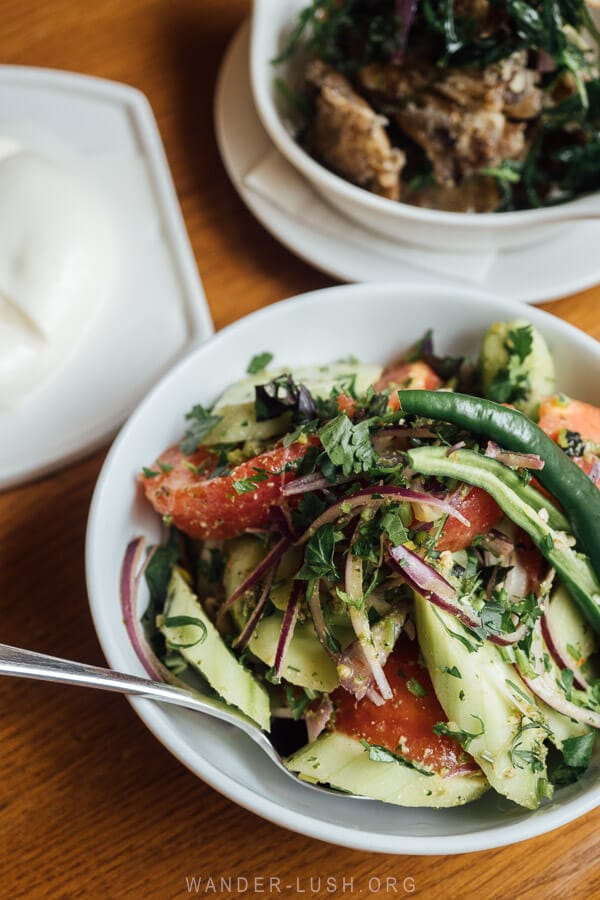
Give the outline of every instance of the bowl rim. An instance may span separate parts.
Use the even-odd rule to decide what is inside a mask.
[[[423,208],[381,197],[344,179],[315,160],[295,141],[284,125],[274,103],[268,74],[271,70],[271,61],[263,59],[261,39],[266,32],[261,20],[268,18],[258,13],[259,8],[265,4],[265,0],[253,0],[250,40],[250,81],[257,112],[267,133],[281,154],[310,181],[318,185],[322,192],[336,195],[343,201],[362,206],[382,216],[426,224],[471,230],[475,228],[492,228],[504,231],[516,226],[557,224],[586,216],[588,209],[600,195],[600,191],[592,192],[555,206],[514,211],[481,213],[457,212]]]
[[[540,816],[535,813],[525,820],[469,832],[450,835],[411,835],[377,834],[379,846],[372,846],[373,832],[328,822],[307,813],[285,808],[282,804],[257,793],[217,767],[188,744],[163,708],[149,700],[130,697],[129,701],[140,718],[162,745],[193,773],[231,801],[275,824],[306,836],[353,849],[392,854],[425,856],[469,853],[505,846],[544,834],[568,823],[600,805],[600,784],[591,787],[584,795],[576,797]],[[121,448],[128,441],[130,433],[153,406],[155,398],[169,382],[175,381],[210,347],[229,342],[230,336],[244,331],[247,321],[260,322],[296,306],[298,302],[317,308],[324,297],[338,298],[368,291],[370,298],[375,294],[399,296],[409,294],[414,298],[421,294],[454,297],[459,296],[470,302],[489,302],[506,306],[506,315],[517,317],[526,313],[539,322],[552,321],[569,338],[588,348],[600,359],[600,342],[563,320],[537,308],[525,309],[522,304],[471,288],[464,289],[451,285],[438,286],[388,283],[375,285],[363,283],[318,289],[289,297],[248,314],[228,325],[175,364],[151,389],[129,417],[110,448],[96,482],[87,522],[85,549],[86,580],[91,616],[100,645],[110,665],[118,654],[118,642],[111,628],[105,626],[101,591],[96,589],[99,579],[95,548],[99,535],[105,528],[101,513]]]

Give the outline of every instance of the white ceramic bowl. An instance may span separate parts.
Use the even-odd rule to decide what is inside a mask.
[[[249,359],[256,351],[272,350],[276,363],[294,365],[332,361],[352,354],[366,361],[390,361],[432,326],[440,352],[476,354],[483,331],[495,320],[526,315],[546,336],[556,361],[560,388],[582,399],[600,403],[600,344],[558,319],[534,308],[525,311],[520,305],[459,288],[432,288],[401,285],[352,285],[318,291],[268,307],[231,325],[192,353],[159,382],[128,421],[110,451],[98,481],[88,523],[86,555],[88,589],[95,626],[108,661],[116,669],[144,675],[122,623],[118,595],[119,570],[125,546],[132,536],[142,533],[152,542],[159,538],[160,523],[135,486],[141,466],[151,464],[161,450],[181,438],[185,413],[197,401],[209,406],[228,385],[242,376]],[[521,809],[491,793],[470,806],[440,811],[405,809],[376,802],[358,802],[337,796],[319,796],[284,777],[244,735],[219,722],[201,719],[196,713],[158,706],[147,700],[133,700],[136,711],[164,745],[191,770],[233,801],[280,825],[320,839],[359,849],[406,854],[433,854],[475,851],[515,842],[554,829],[600,804],[600,777],[597,765],[579,784],[558,791],[555,800],[534,813]]]
[[[251,43],[250,76],[256,107],[264,127],[278,150],[313,186],[326,200],[363,226],[386,237],[427,247],[465,252],[490,251],[519,246],[546,239],[568,220],[597,216],[599,212],[599,193],[589,195],[556,207],[503,213],[455,213],[425,209],[388,200],[356,186],[326,169],[303,150],[293,137],[280,107],[281,100],[274,86],[275,75],[287,78],[286,66],[275,70],[271,62],[284,48],[299,11],[308,5],[308,0],[254,0]]]

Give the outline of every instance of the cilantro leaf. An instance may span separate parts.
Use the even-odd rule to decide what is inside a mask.
[[[339,582],[339,575],[334,562],[335,545],[340,536],[334,529],[334,525],[330,523],[323,526],[311,537],[306,546],[303,566],[296,577],[305,580],[310,580],[320,578],[329,578]]]
[[[409,536],[406,528],[400,517],[399,509],[394,510],[390,509],[381,517],[381,528],[387,535],[394,546],[406,543]]]
[[[205,436],[220,422],[222,417],[210,414],[202,405],[197,404],[186,414],[185,419],[190,423],[180,444],[181,451],[186,455],[190,455],[194,453]]]
[[[428,692],[426,688],[414,677],[409,679],[406,683],[407,689],[416,697],[421,698],[426,696]]]
[[[550,779],[554,785],[565,785],[574,783],[583,775],[590,765],[595,741],[595,732],[593,731],[580,736],[565,739],[562,748],[562,762],[555,766],[550,773]]]
[[[434,734],[439,735],[445,735],[457,739],[464,749],[468,749],[473,739],[479,737],[485,733],[485,728],[483,720],[475,714],[471,714],[471,717],[477,719],[481,728],[480,732],[470,733],[461,729],[452,729],[447,723],[441,722],[435,724],[432,729]]]
[[[563,669],[561,672],[561,686],[564,690],[567,701],[571,701],[572,697],[572,693],[574,678],[574,672],[570,669]]]
[[[353,423],[346,414],[341,414],[320,429],[319,436],[325,452],[332,463],[336,466],[341,467],[344,475],[357,474],[368,471],[376,464],[376,455],[371,442],[368,422]]]
[[[419,768],[410,761],[380,745],[371,744],[364,739],[360,739],[360,743],[368,753],[368,759],[375,762],[390,763],[396,763],[406,767],[414,769],[424,775],[433,777],[433,773]]]
[[[254,355],[248,365],[246,370],[247,374],[252,375],[257,374],[265,369],[273,359],[273,354],[267,351]]]
[[[533,345],[532,325],[527,325],[509,331],[508,336],[509,352],[514,353],[522,364],[531,353]]]
[[[237,494],[252,492],[256,489],[258,484],[267,480],[269,476],[267,472],[263,469],[255,468],[254,470],[255,474],[245,479],[234,480],[232,484],[233,488]]]
[[[446,666],[441,666],[440,670],[444,673],[456,678],[461,679],[463,678],[458,668],[455,666],[450,667]]]

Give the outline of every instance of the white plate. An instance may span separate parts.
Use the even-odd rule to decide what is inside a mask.
[[[327,273],[344,281],[384,282],[393,280],[432,285],[451,281],[464,282],[393,258],[395,249],[392,244],[389,256],[378,252],[372,232],[357,227],[315,193],[315,203],[320,204],[329,224],[327,231],[319,230],[318,223],[309,226],[247,187],[244,180],[271,147],[271,143],[258,118],[250,87],[248,50],[249,40],[249,24],[245,23],[234,38],[224,59],[217,86],[215,105],[215,122],[221,156],[234,186],[249,209],[273,236],[301,258]],[[600,256],[597,250],[600,239],[600,222],[567,223],[557,238],[516,250],[499,253],[488,270],[484,281],[477,283],[482,291],[531,303],[554,299],[592,286],[600,281]],[[293,191],[296,182],[304,183],[302,176],[289,166],[289,190]],[[354,233],[350,247],[343,236],[350,228]],[[337,235],[332,232],[331,226],[336,219],[338,224]]]
[[[482,334],[493,320],[523,316],[522,306],[460,287],[430,288],[425,286],[361,284],[319,291],[265,308],[224,329],[180,363],[154,388],[130,419],[110,451],[96,487],[89,518],[86,548],[87,584],[95,626],[108,661],[117,670],[144,675],[126,633],[119,606],[119,571],[125,546],[134,535],[143,534],[153,543],[160,537],[160,522],[136,488],[138,471],[181,436],[186,411],[195,403],[211,404],[228,385],[242,376],[249,358],[259,349],[275,351],[275,364],[315,364],[353,355],[371,362],[387,362],[433,327],[441,353],[476,353]],[[600,783],[597,766],[580,784],[559,790],[555,800],[534,812],[521,809],[491,793],[471,806],[448,810],[405,809],[375,802],[354,803],[340,796],[319,796],[284,777],[248,738],[228,726],[182,710],[164,708],[143,699],[131,702],[148,727],[181,762],[227,797],[271,821],[304,834],[357,849],[404,854],[434,854],[473,851],[509,844],[554,829],[600,804]],[[600,404],[600,344],[558,319],[532,307],[527,316],[544,334],[554,354],[561,390]]]
[[[16,409],[0,413],[0,489],[48,472],[79,457],[106,442],[153,383],[183,354],[214,332],[156,123],[146,97],[134,88],[104,80],[62,72],[9,66],[0,68],[0,134],[16,136],[79,168],[99,189],[118,230],[120,257],[116,286],[108,302],[60,369]]]

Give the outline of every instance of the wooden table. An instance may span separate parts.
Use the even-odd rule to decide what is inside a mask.
[[[284,832],[227,801],[184,769],[145,729],[122,697],[13,680],[0,682],[2,774],[0,785],[0,897],[186,897],[186,877],[233,878],[232,888],[217,891],[222,896],[257,896],[269,894],[268,877],[280,879],[281,895],[273,882],[272,896],[323,896],[337,884],[338,894],[437,897],[591,898],[599,895],[600,810],[548,836],[512,848],[459,857],[416,858],[350,851]],[[216,327],[284,297],[332,283],[279,246],[253,219],[235,194],[220,163],[212,128],[212,101],[215,78],[226,44],[249,8],[247,0],[94,0],[0,0],[0,63],[64,68],[127,82],[146,92],[157,116]],[[103,452],[53,476],[0,496],[0,596],[3,642],[102,665],[103,661],[87,608],[83,561],[86,515]],[[600,288],[544,306],[600,339]]]

